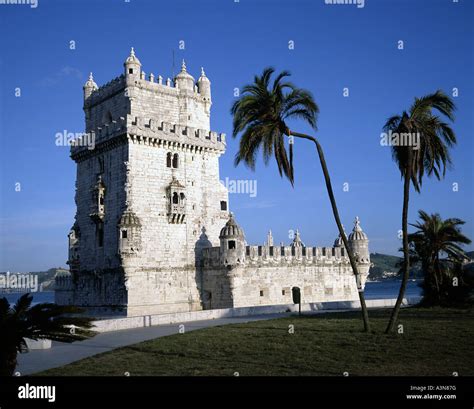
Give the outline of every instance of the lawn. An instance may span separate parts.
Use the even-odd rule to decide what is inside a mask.
[[[76,362],[63,367],[43,372],[39,375],[109,375],[123,376],[127,371],[131,376],[144,375],[222,375],[227,376],[270,375],[274,376],[291,375],[328,375],[341,376],[346,372],[350,375],[452,375],[454,371],[461,375],[474,375],[474,350],[471,343],[474,338],[474,310],[444,309],[406,308],[401,311],[400,320],[403,332],[389,335],[383,334],[390,310],[371,311],[370,315],[374,333],[367,334],[361,331],[362,324],[358,312],[344,312],[300,317],[296,316],[277,319],[209,328],[161,338],[121,348]]]

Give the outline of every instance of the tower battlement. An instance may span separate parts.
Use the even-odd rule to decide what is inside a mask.
[[[211,83],[201,67],[201,75],[197,81],[188,73],[184,60],[180,72],[172,79],[168,77],[165,81],[161,74],[156,78],[154,74],[146,75],[133,49],[124,64],[124,73],[100,87],[97,86],[91,73],[83,88],[84,92],[84,110],[86,118],[86,133],[118,118],[130,115],[137,117],[143,116],[182,126],[187,126],[210,131]]]
[[[242,264],[247,266],[258,265],[283,266],[291,264],[309,265],[314,264],[319,265],[327,263],[340,263],[349,264],[349,259],[347,254],[343,248],[335,247],[307,247],[295,248],[291,246],[279,246],[253,245],[251,246],[246,246],[245,258],[242,260]],[[203,257],[204,267],[215,267],[221,264],[221,256],[220,247],[203,248]]]
[[[180,92],[179,84],[168,76],[165,80],[161,75],[156,76],[151,72],[146,79],[145,71],[141,71],[140,79],[127,79],[125,75],[122,74],[93,90],[91,94],[84,100],[84,105],[88,107],[95,105],[108,98],[115,93],[127,87],[136,87],[148,90],[160,94],[166,94],[174,96],[178,96]],[[192,90],[184,89],[181,90],[199,101],[200,100],[207,97],[206,92],[200,92],[198,85],[194,85]]]
[[[218,153],[223,153],[226,148],[226,134],[204,129],[197,129],[193,127],[174,124],[154,118],[149,118],[127,115],[126,118],[121,117],[108,123],[104,123],[89,130],[89,133],[94,135],[96,147],[93,151],[100,151],[103,147],[108,146],[113,139],[126,135],[129,140],[135,143],[161,147],[170,147],[177,150],[182,149],[188,149],[194,151],[210,151]],[[96,152],[91,152],[88,146],[79,144],[71,147],[71,156],[73,159],[80,158],[96,154]]]
[[[214,268],[222,264],[233,265],[233,264],[245,266],[272,266],[305,265],[337,265],[341,264],[350,265],[348,254],[344,247],[340,245],[336,245],[332,247],[316,247],[306,246],[302,243],[298,230],[292,245],[286,245],[274,246],[272,237],[270,232],[266,243],[262,245],[244,245],[241,249],[240,254],[236,256],[232,253],[239,253],[239,246],[235,243],[240,240],[245,244],[243,235],[234,235],[230,238],[233,243],[229,246],[228,240],[226,236],[221,235],[221,247],[203,248],[203,264],[204,268]],[[356,253],[357,264],[370,265],[370,257],[368,252],[362,252],[362,254]],[[360,249],[360,242],[364,243],[368,241],[365,237],[359,236],[357,239],[350,236],[350,245],[355,248]],[[355,229],[360,229],[357,218]],[[357,230],[358,234],[363,231]]]
[[[125,75],[122,74],[111,80],[105,84],[99,87],[93,87],[91,92],[88,96],[84,98],[84,108],[89,108],[94,106],[106,100],[118,92],[122,91],[126,86]]]

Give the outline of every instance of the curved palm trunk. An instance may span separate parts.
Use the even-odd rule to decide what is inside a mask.
[[[331,203],[333,214],[340,234],[347,252],[353,272],[355,276],[357,285],[364,325],[364,329],[367,333],[370,329],[368,313],[366,305],[359,272],[357,266],[352,250],[349,246],[344,230],[341,223],[331,182],[324,155],[322,148],[318,141],[315,138],[308,135],[295,132],[288,130],[288,135],[310,140],[314,142],[316,146],[325,180],[329,198]]]
[[[397,299],[394,307],[387,327],[385,333],[390,333],[394,328],[396,324],[401,306],[404,296],[409,276],[409,270],[410,266],[409,259],[408,225],[408,218],[409,196],[411,179],[412,167],[411,165],[412,161],[412,153],[410,148],[408,151],[408,166],[405,174],[404,183],[404,195],[403,199],[402,222],[403,246],[404,260],[402,282]]]

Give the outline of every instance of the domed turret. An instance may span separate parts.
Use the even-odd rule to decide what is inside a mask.
[[[219,235],[221,251],[221,260],[223,264],[228,266],[243,263],[245,259],[245,237],[242,229],[236,222],[232,213],[229,214],[229,219],[225,225],[221,230]]]
[[[224,227],[221,229],[219,237],[220,239],[237,238],[242,238],[244,237],[244,233],[240,226],[237,224],[234,218],[233,213],[230,213],[229,218]]]
[[[176,86],[181,90],[187,90],[192,91],[194,90],[194,86],[195,80],[188,72],[187,74],[186,65],[184,59],[183,59],[180,73],[176,76],[174,81],[175,81]]]
[[[370,263],[370,258],[368,246],[369,241],[367,235],[363,231],[360,225],[360,221],[358,217],[356,217],[353,230],[349,236],[348,239],[349,244],[353,252],[357,262],[362,263]]]
[[[141,68],[141,63],[137,57],[136,56],[134,50],[132,46],[131,51],[129,56],[124,63],[125,71],[125,76],[128,77],[140,78]]]
[[[204,71],[203,67],[201,67],[201,75],[199,78],[197,83],[199,92],[204,99],[208,101],[211,101],[211,90],[210,85],[211,85],[210,81],[206,75]]]
[[[94,91],[98,89],[98,87],[96,83],[94,81],[92,71],[89,75],[88,79],[84,85],[83,87],[84,95],[84,99],[87,99],[92,93]]]
[[[300,234],[298,228],[295,233],[295,236],[291,245],[291,247],[295,248],[300,247],[305,247],[304,243],[301,240]]]

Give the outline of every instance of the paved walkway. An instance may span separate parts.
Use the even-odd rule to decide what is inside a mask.
[[[53,342],[51,349],[35,350],[31,350],[30,352],[18,355],[18,365],[16,369],[20,376],[31,374],[52,368],[59,367],[94,355],[112,350],[121,347],[169,335],[177,334],[179,329],[180,324],[176,324],[130,329],[111,332],[101,333],[90,339],[83,341],[69,344],[65,343]],[[281,313],[279,314],[269,314],[245,317],[227,318],[222,318],[202,321],[188,322],[183,324],[186,332],[199,329],[221,325],[241,323],[278,318],[290,315],[290,313]]]

